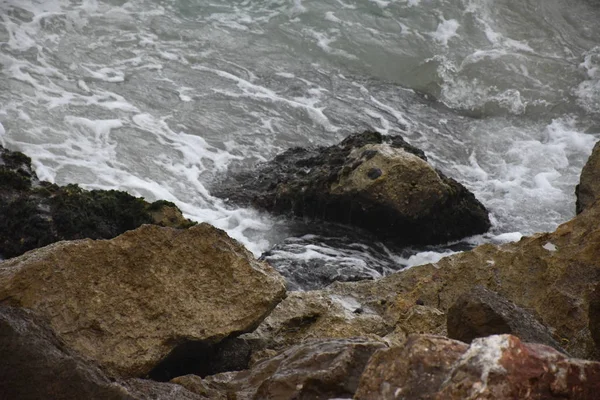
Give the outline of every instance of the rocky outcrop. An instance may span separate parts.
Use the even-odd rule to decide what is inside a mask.
[[[216,400],[234,398],[238,400],[322,399],[345,398],[353,396],[362,373],[372,354],[377,350],[386,347],[382,342],[358,339],[323,340],[309,341],[300,345],[294,346],[276,356],[257,363],[251,370],[219,374],[202,379],[196,376],[187,376],[176,378],[175,382],[200,395]]]
[[[574,357],[596,359],[598,354],[590,333],[588,316],[589,296],[596,283],[600,281],[600,240],[600,207],[592,206],[572,220],[560,226],[555,232],[540,234],[524,238],[517,242],[499,246],[488,244],[480,246],[470,251],[449,256],[436,263],[414,267],[374,281],[334,283],[324,290],[300,293],[294,302],[284,302],[273,312],[272,316],[293,314],[292,309],[309,309],[315,298],[342,298],[350,301],[353,310],[368,310],[367,315],[380,326],[402,331],[412,310],[422,306],[434,308],[445,314],[461,295],[478,285],[488,288],[520,307],[528,310],[536,316],[542,324],[550,328],[554,338],[560,343],[562,348]],[[326,312],[318,314],[317,318],[302,318],[302,337],[323,337],[329,334],[322,326],[336,326],[337,315]],[[423,333],[445,333],[445,318],[425,318],[421,326]],[[367,324],[359,325],[355,324],[362,332],[353,331],[356,336],[374,331]],[[259,329],[271,324],[275,320],[267,319]],[[286,331],[294,331],[293,323],[287,325]],[[271,326],[272,332],[278,332],[279,328]]]
[[[582,171],[579,184],[576,188],[576,213],[578,214],[592,205],[600,198],[600,142],[597,142],[590,156]]]
[[[191,343],[214,344],[229,336],[253,330],[285,295],[284,280],[269,265],[258,261],[240,244],[228,237],[226,233],[207,224],[201,224],[186,230],[146,225],[110,240],[84,240],[56,243],[0,263],[0,304],[31,308],[47,319],[60,339],[85,357],[94,360],[111,373],[123,376],[145,376],[171,352],[187,357],[176,350]],[[172,364],[178,360],[170,357]]]
[[[565,352],[553,337],[549,329],[541,324],[533,315],[493,292],[480,286],[476,286],[468,292],[460,296],[454,304],[449,308],[447,318],[447,333],[449,338],[471,343],[473,339],[498,334],[511,334],[519,337],[522,341],[545,344],[552,347],[559,351]]]
[[[0,398],[5,399],[34,400],[42,399],[65,400],[81,399],[92,400],[141,400],[151,398],[159,398],[163,400],[192,400],[202,398],[178,385],[139,380],[117,381],[109,379],[97,366],[85,360],[71,350],[60,341],[45,321],[30,310],[0,306],[0,382]]]
[[[411,146],[398,136],[384,136],[375,132],[365,132],[347,138],[338,145],[313,149],[293,148],[276,157],[273,161],[260,165],[253,171],[235,175],[213,190],[215,194],[235,203],[249,205],[275,213],[289,213],[298,216],[330,221],[361,227],[374,233],[377,237],[403,244],[435,244],[485,232],[490,226],[487,211],[465,187],[433,168],[427,161],[423,152]]]
[[[600,363],[569,358],[546,345],[525,343],[510,334],[477,339],[468,347],[464,343],[441,337],[423,335],[410,337],[406,345],[378,351],[371,359],[366,368],[355,396],[355,400],[428,399],[482,399],[506,400],[513,399],[596,399],[600,386]]]
[[[20,152],[12,152],[0,146],[0,256],[8,258],[16,256],[34,248],[41,247],[57,241],[87,238],[98,239],[112,238],[128,230],[134,229],[144,224],[154,224],[182,228],[186,228],[195,224],[183,217],[180,211],[173,203],[162,201],[150,203],[121,191],[85,190],[75,185],[59,186],[39,180],[31,167],[31,159]]]
[[[600,281],[591,293],[589,297],[589,309],[588,313],[589,321],[589,327],[591,335],[596,345],[597,352],[600,356]]]

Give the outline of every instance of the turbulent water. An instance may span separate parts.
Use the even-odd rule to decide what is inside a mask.
[[[270,249],[270,258],[301,262],[319,261],[343,275],[377,276],[401,267],[437,258],[453,249],[448,247],[397,253],[378,243],[340,243],[313,235],[291,237],[290,222],[248,209],[230,207],[211,195],[211,186],[231,170],[250,168],[291,146],[330,145],[355,132],[370,128],[386,134],[402,134],[408,142],[424,150],[432,163],[471,189],[490,211],[494,226],[489,234],[470,242],[513,240],[523,234],[551,230],[574,215],[574,190],[582,167],[600,133],[600,2],[593,0],[97,0],[0,0],[0,144],[30,154],[39,177],[61,184],[78,183],[87,188],[120,189],[151,199],[165,199],[175,202],[189,218],[223,228],[257,254]]]

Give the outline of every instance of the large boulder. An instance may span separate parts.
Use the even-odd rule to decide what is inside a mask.
[[[563,349],[574,357],[595,359],[599,355],[590,333],[588,311],[590,294],[600,279],[600,206],[592,206],[570,221],[562,225],[553,233],[545,233],[523,238],[518,242],[501,245],[486,244],[469,251],[446,257],[436,263],[413,267],[374,281],[348,282],[337,282],[322,290],[299,293],[293,302],[283,302],[271,315],[292,315],[294,310],[310,309],[316,298],[327,299],[344,299],[348,312],[361,317],[352,321],[362,321],[351,326],[363,331],[353,333],[358,335],[375,332],[375,325],[402,331],[410,321],[408,315],[418,316],[412,311],[424,306],[436,309],[445,314],[461,295],[478,285],[488,288],[520,307],[528,310],[536,316],[540,323],[550,328],[553,338],[558,341]],[[300,318],[302,337],[286,336],[291,340],[299,340],[303,337],[326,337],[330,334],[322,328],[329,325],[336,326],[337,314],[324,312],[316,318]],[[421,319],[420,332],[444,334],[446,318]],[[272,325],[276,319],[268,319],[259,329],[271,325],[271,332],[280,330]],[[294,332],[294,320],[284,323],[287,331]],[[362,319],[361,310],[369,317],[369,321]]]
[[[284,279],[268,265],[255,259],[245,248],[222,231],[207,224],[201,224],[186,230],[146,225],[110,240],[82,240],[70,242],[59,242],[0,263],[0,304],[30,308],[47,318],[59,337],[85,357],[96,361],[109,372],[123,376],[144,376],[171,352],[189,343],[214,344],[230,336],[253,330],[285,295]],[[178,361],[170,356],[171,364]]]
[[[76,185],[58,186],[38,179],[31,166],[31,159],[22,153],[10,151],[0,146],[0,257],[14,257],[34,248],[41,247],[57,241],[87,238],[98,239],[108,239],[145,224],[186,228],[195,224],[183,217],[180,211],[173,203],[162,201],[150,203],[121,191],[109,190],[85,190]]]
[[[428,163],[423,152],[407,143],[400,136],[384,136],[375,132],[366,132],[347,138],[338,145],[313,149],[293,148],[277,156],[273,161],[260,165],[253,171],[234,175],[213,190],[215,194],[236,203],[250,205],[275,213],[290,213],[298,216],[331,221],[361,227],[374,233],[377,237],[401,244],[435,244],[485,232],[490,228],[488,213],[481,203],[463,186],[434,168]]]
[[[559,351],[564,351],[560,345],[553,337],[549,329],[540,323],[532,314],[497,294],[481,286],[476,286],[468,292],[461,295],[453,305],[449,308],[447,318],[447,333],[449,338],[471,343],[475,338],[484,337],[496,334],[511,334],[518,337],[524,341],[544,344],[552,347]]]
[[[600,198],[600,141],[594,147],[592,153],[582,171],[579,184],[576,188],[576,195],[577,199],[576,204],[576,212],[577,214],[581,213],[584,209],[588,208]]]
[[[365,339],[355,338],[353,339],[323,340],[309,341],[303,344],[294,346],[271,358],[259,362],[249,370],[219,374],[202,379],[196,376],[186,376],[177,378],[173,381],[198,394],[214,400],[234,398],[240,400],[326,399],[339,398],[348,398],[354,395],[362,373],[374,351],[387,347],[383,343]]]
[[[151,398],[159,398],[163,400],[192,400],[202,398],[178,385],[140,380],[116,381],[109,379],[99,367],[85,360],[66,346],[54,333],[45,320],[26,309],[0,306],[0,382],[0,398],[5,399],[34,400],[44,399],[63,400],[83,399],[90,400],[141,400]]]
[[[356,400],[418,399],[422,400],[446,399],[450,400],[473,399],[489,400],[530,399],[597,399],[600,388],[600,363],[569,358],[548,346],[521,342],[518,338],[510,335],[491,336],[475,340],[470,346],[447,338],[424,335],[410,337],[404,346],[381,350],[372,357],[363,374],[355,396]]]

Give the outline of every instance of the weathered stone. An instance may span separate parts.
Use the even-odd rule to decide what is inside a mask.
[[[579,184],[576,188],[576,212],[577,214],[581,213],[584,209],[588,208],[600,198],[600,141],[595,146],[590,157],[582,170]]]
[[[215,194],[241,204],[247,204],[276,213],[291,213],[298,216],[332,221],[364,228],[381,238],[399,243],[426,244],[440,243],[487,231],[490,225],[486,209],[465,187],[438,171],[428,164],[422,151],[411,146],[398,136],[383,136],[375,132],[366,132],[346,138],[338,145],[325,148],[309,149],[293,148],[276,157],[273,161],[260,165],[253,171],[235,175],[214,189]]]
[[[216,399],[225,399],[234,398],[238,400],[328,399],[338,397],[351,397],[357,388],[360,377],[371,355],[377,350],[385,347],[384,343],[358,338],[353,339],[323,340],[314,340],[290,348],[277,356],[257,363],[251,370],[214,375],[203,379],[188,377],[179,378],[174,381],[203,396],[212,396]]]
[[[29,310],[0,306],[0,398],[5,399],[33,400],[42,399],[87,399],[94,400],[131,399],[127,392],[117,384],[113,384],[102,372],[99,368],[86,362],[63,344],[42,319]]]
[[[374,335],[379,337],[385,335],[393,330],[393,326],[386,323],[381,316],[368,307],[361,307],[352,296],[334,296],[318,291],[310,292],[291,292],[286,299],[282,301],[260,325],[254,332],[246,334],[240,337],[253,343],[253,352],[264,348],[279,350],[303,342],[308,339],[339,338]]]
[[[226,233],[207,224],[201,224],[186,230],[146,225],[111,240],[86,240],[56,243],[0,263],[0,304],[16,305],[33,309],[48,318],[52,327],[61,339],[84,356],[96,361],[110,372],[127,376],[143,376],[172,351],[193,341],[214,344],[229,336],[253,330],[285,295],[284,280],[269,265],[258,261],[240,244],[228,237]]]
[[[380,350],[374,354],[364,371],[354,399],[374,400],[399,399],[433,399],[441,386],[450,374],[454,365],[467,350],[469,345],[439,336],[427,335],[411,335],[403,346]]]
[[[596,347],[590,333],[588,316],[589,296],[596,283],[600,282],[600,206],[592,206],[570,221],[558,227],[557,231],[523,238],[518,242],[498,246],[486,244],[466,252],[448,256],[436,263],[413,267],[374,281],[348,282],[337,282],[322,290],[298,294],[293,303],[282,303],[272,315],[284,315],[293,309],[310,309],[316,298],[352,298],[355,309],[369,310],[370,321],[377,321],[377,325],[390,327],[389,334],[394,329],[401,329],[403,318],[411,308],[421,305],[435,308],[445,313],[463,293],[478,285],[488,288],[520,307],[531,311],[542,324],[550,328],[554,337],[565,351],[575,357],[593,359],[597,358]],[[287,336],[291,341],[305,337],[320,337],[323,326],[335,325],[335,314],[321,313],[318,319],[302,319],[302,336]],[[441,327],[432,323],[429,333],[441,333],[445,328],[445,320],[440,318]],[[286,329],[293,332],[295,322],[291,320]],[[364,321],[359,329],[369,330],[368,322]]]
[[[30,158],[19,152],[12,152],[0,146],[0,256],[7,257],[17,256],[31,249],[41,247],[60,240],[112,238],[128,230],[134,229],[143,224],[154,224],[182,228],[194,225],[192,221],[185,219],[178,208],[172,203],[164,201],[150,203],[121,191],[85,190],[75,185],[69,185],[62,187],[46,182],[40,182],[32,168]]]
[[[600,388],[600,363],[568,358],[550,347],[539,344],[522,343],[516,336],[503,335],[477,339],[468,347],[463,343],[446,338],[425,335],[410,337],[403,347],[392,348],[378,351],[371,359],[363,375],[355,396],[356,400],[416,399],[457,400],[467,399],[496,400],[523,399],[596,399]]]
[[[447,329],[448,337],[468,343],[471,343],[473,339],[498,334],[512,334],[527,342],[541,343],[552,347],[559,351],[565,352],[560,345],[552,336],[548,328],[539,323],[533,315],[493,292],[480,286],[476,286],[466,293],[460,296],[457,300],[449,309],[447,319]]]

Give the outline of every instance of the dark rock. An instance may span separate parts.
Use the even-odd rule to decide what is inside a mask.
[[[76,185],[69,185],[62,187],[39,180],[31,167],[31,159],[20,152],[12,152],[0,146],[0,255],[4,257],[14,257],[32,249],[40,247],[62,240],[70,240],[86,238],[97,239],[108,239],[144,224],[154,224],[182,228],[194,225],[194,223],[184,218],[179,210],[173,203],[162,201],[150,203],[121,191],[85,190]]]
[[[449,338],[471,343],[475,338],[484,337],[496,334],[512,334],[527,342],[541,343],[552,347],[561,352],[565,352],[560,345],[553,337],[548,328],[543,325],[530,313],[517,306],[496,293],[481,286],[477,286],[460,296],[457,300],[449,309],[447,315],[447,330]]]
[[[180,386],[143,380],[129,380],[124,382],[107,377],[103,371],[94,364],[84,359],[64,344],[54,333],[45,320],[27,309],[0,306],[0,399],[37,400],[43,399],[62,400],[84,399],[89,400],[135,400],[150,399],[173,400],[194,400],[203,398]]]
[[[487,211],[465,187],[431,167],[422,151],[411,146],[398,136],[384,136],[375,132],[365,132],[347,138],[338,145],[311,149],[293,148],[279,155],[272,161],[258,166],[255,170],[231,176],[212,190],[215,194],[232,202],[252,206],[279,214],[291,214],[305,218],[331,221],[363,228],[372,232],[379,238],[401,244],[432,244],[441,243],[484,232],[490,227]]]
[[[359,387],[354,398],[358,400],[416,399],[423,400],[455,400],[469,399],[488,400],[537,399],[569,399],[588,400],[597,399],[600,391],[600,363],[569,358],[548,346],[521,342],[517,337],[509,335],[492,336],[485,338],[475,339],[469,348],[464,343],[445,338],[428,335],[410,336],[404,346],[378,351],[371,359],[362,376]]]
[[[230,372],[207,377],[203,380],[189,376],[173,380],[190,390],[205,396],[212,392],[212,398],[247,400],[303,399],[308,400],[329,399],[337,397],[351,397],[356,390],[361,375],[372,354],[377,350],[385,347],[384,343],[363,339],[319,340],[313,340],[293,347],[274,357],[258,362],[249,370],[237,372]]]
[[[589,310],[588,314],[589,318],[589,327],[592,338],[595,343],[597,350],[597,354],[600,355],[600,283],[595,285],[595,290],[591,292],[589,299]]]
[[[579,214],[585,209],[589,207],[600,198],[600,142],[597,142],[587,162],[583,168],[580,178],[580,182],[576,189],[576,213]]]
[[[100,399],[130,399],[125,390],[114,384],[96,367],[87,363],[64,345],[43,320],[28,310],[9,307],[0,307],[0,398],[5,399]]]

